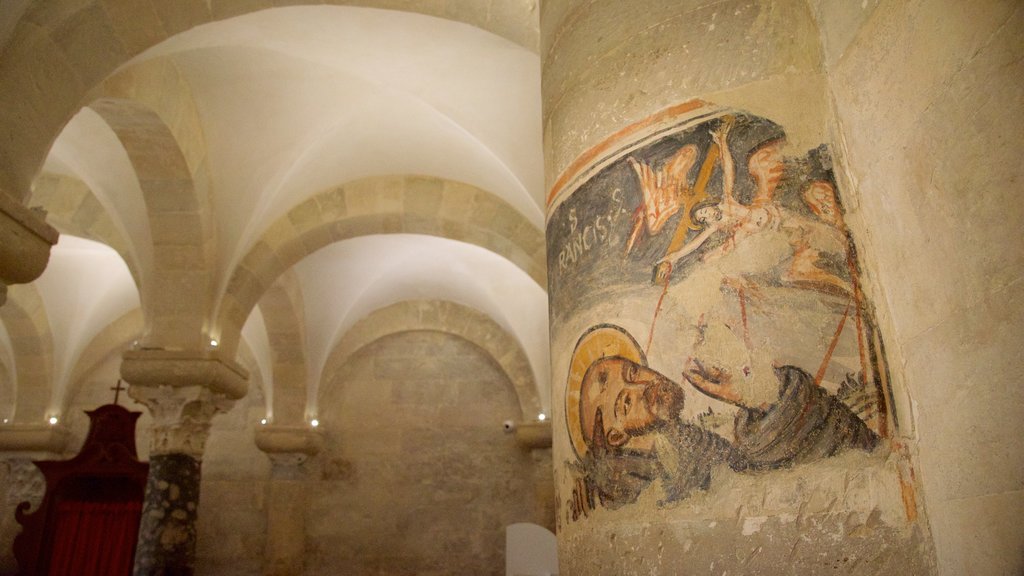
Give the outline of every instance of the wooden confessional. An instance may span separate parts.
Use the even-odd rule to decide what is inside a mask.
[[[135,426],[140,413],[130,411],[116,404],[107,404],[87,413],[90,418],[90,430],[80,453],[70,460],[34,462],[46,478],[46,492],[40,507],[28,514],[29,502],[21,502],[14,513],[23,530],[15,539],[13,549],[22,576],[105,576],[130,575],[149,465],[138,460],[135,441]]]

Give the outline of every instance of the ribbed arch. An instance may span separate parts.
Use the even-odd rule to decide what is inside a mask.
[[[37,178],[33,185],[31,204],[42,207],[47,213],[46,221],[61,233],[97,241],[111,247],[119,254],[126,264],[137,286],[140,285],[140,272],[126,240],[88,185],[79,179],[69,176],[46,173]]]
[[[118,68],[147,49],[193,27],[273,7],[292,7],[297,3],[291,0],[264,0],[254,3],[241,3],[234,0],[191,0],[176,2],[124,2],[84,3],[79,0],[48,0],[34,3],[29,7],[11,33],[0,59],[0,111],[0,142],[15,143],[0,147],[0,189],[23,201],[29,195],[30,185],[58,134],[86,98],[87,93]],[[508,39],[534,52],[538,51],[539,29],[534,8],[526,1],[510,7],[507,0],[411,0],[402,3],[403,10],[470,24]],[[390,8],[395,4],[389,0],[336,0],[314,3]],[[39,100],[47,101],[48,106],[39,106]]]
[[[196,194],[191,172],[176,139],[168,127],[155,112],[134,101],[104,98],[95,101],[89,106],[102,117],[119,138],[134,168],[146,204],[153,247],[154,261],[153,277],[150,282],[143,281],[140,291],[143,310],[147,324],[143,338],[144,345],[192,349],[204,346],[206,312],[209,308],[209,281],[211,265],[210,250],[214,233],[208,213]]]
[[[15,399],[15,422],[41,423],[44,417],[51,398],[53,383],[53,342],[49,323],[42,299],[33,283],[9,286],[7,302],[0,309],[0,319],[4,324],[9,336],[16,363],[12,371],[16,379],[13,383]]]
[[[543,234],[508,204],[485,191],[466,184],[428,176],[389,176],[364,179],[325,191],[295,207],[271,226],[235,268],[219,306],[217,326],[227,351],[237,344],[242,325],[266,289],[274,283],[279,275],[307,256],[330,244],[355,237],[374,234],[411,233],[432,235],[473,244],[492,251],[516,264],[542,286],[546,286],[546,264]]]
[[[321,383],[334,382],[336,373],[358,350],[388,335],[417,330],[427,330],[441,332],[462,338],[478,346],[488,354],[502,370],[514,386],[523,416],[537,414],[541,409],[536,385],[528,359],[516,339],[486,315],[474,309],[448,301],[423,300],[400,302],[378,310],[356,323],[345,335],[331,353],[322,372]],[[321,385],[317,393],[317,402],[327,394],[326,386]]]
[[[198,182],[206,178],[204,171],[208,152],[202,130],[201,116],[192,93],[192,88],[175,62],[169,58],[155,58],[123,68],[107,79],[90,93],[94,101],[131,101],[156,115],[171,134],[194,180]],[[196,193],[202,193],[208,186],[196,184]],[[201,207],[209,202],[200,194],[198,201]]]
[[[308,375],[303,318],[304,311],[301,287],[294,273],[289,272],[281,276],[260,300],[259,305],[268,334],[273,362],[272,403],[272,415],[276,424],[299,424],[303,422]]]

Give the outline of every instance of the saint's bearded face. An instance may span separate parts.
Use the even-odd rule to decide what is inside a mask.
[[[684,398],[682,388],[659,373],[622,357],[603,358],[592,364],[584,377],[581,387],[581,423],[585,441],[591,445],[594,441],[594,426],[599,409],[602,416],[605,440],[609,446],[623,446],[633,437],[641,436],[676,418],[683,405]]]

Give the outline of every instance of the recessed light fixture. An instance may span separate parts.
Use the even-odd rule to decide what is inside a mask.
[[[319,422],[317,418],[316,420],[315,418],[310,421],[310,425],[315,428],[319,426]]]
[[[58,418],[55,416],[51,416],[48,420],[49,424],[54,425],[56,425],[58,422]]]

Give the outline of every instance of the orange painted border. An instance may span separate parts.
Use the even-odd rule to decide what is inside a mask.
[[[592,163],[596,158],[608,152],[615,145],[625,138],[635,135],[641,131],[663,122],[667,120],[709,105],[708,102],[698,99],[695,99],[666,108],[632,124],[628,125],[604,139],[583,153],[565,169],[553,186],[546,199],[546,208],[550,208],[556,196],[561,192],[565,185]]]

